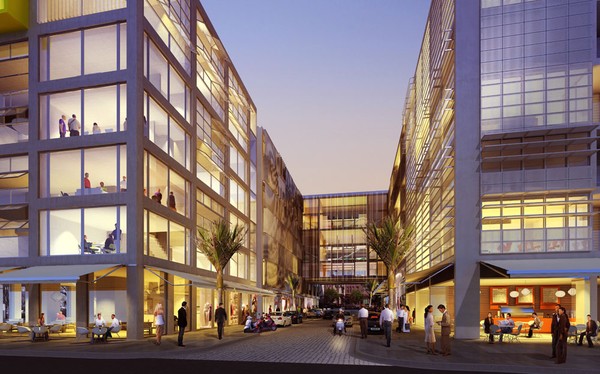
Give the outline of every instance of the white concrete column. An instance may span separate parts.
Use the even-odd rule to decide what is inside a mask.
[[[480,249],[480,177],[479,173],[480,125],[480,85],[479,70],[480,56],[479,1],[455,1],[455,8],[455,169],[455,246],[454,311],[449,311],[455,320],[455,339],[474,339],[479,337],[480,306],[480,269],[479,265]]]

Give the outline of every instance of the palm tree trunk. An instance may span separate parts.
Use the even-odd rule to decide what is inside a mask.
[[[388,269],[388,289],[389,305],[389,309],[393,311],[397,310],[396,309],[395,292],[395,278],[394,271]]]
[[[223,270],[221,270],[217,269],[216,274],[216,290],[217,294],[218,304],[223,303],[224,297],[223,275]]]

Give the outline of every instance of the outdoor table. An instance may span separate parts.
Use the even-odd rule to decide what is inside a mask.
[[[34,342],[34,341],[39,340],[48,341],[49,339],[48,328],[45,326],[33,326],[31,330],[31,341]]]
[[[92,334],[90,343],[101,342],[106,342],[105,335],[107,332],[107,328],[105,327],[96,327],[92,329]]]

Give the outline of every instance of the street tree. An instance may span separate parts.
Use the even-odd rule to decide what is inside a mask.
[[[340,297],[340,294],[333,288],[326,288],[324,292],[324,300],[325,304],[331,304]]]
[[[363,230],[366,236],[368,246],[375,251],[386,267],[387,273],[387,283],[390,308],[395,311],[396,305],[394,292],[395,290],[395,273],[400,265],[406,252],[410,247],[412,243],[412,235],[414,230],[412,226],[403,227],[399,215],[395,214],[386,217],[379,223],[369,222]]]
[[[290,290],[292,298],[292,304],[293,310],[296,310],[296,300],[295,298],[300,286],[300,278],[299,278],[295,275],[291,273],[286,277],[286,283]]]
[[[196,241],[197,251],[206,256],[208,260],[213,266],[216,272],[216,287],[218,303],[222,303],[224,299],[223,274],[225,268],[231,258],[243,245],[245,234],[245,229],[237,224],[231,229],[229,223],[223,220],[219,220],[213,224],[210,231],[200,227]]]
[[[380,288],[381,284],[376,278],[374,278],[367,281],[364,286],[369,295],[369,307],[372,307],[372,301],[375,294],[378,290]]]

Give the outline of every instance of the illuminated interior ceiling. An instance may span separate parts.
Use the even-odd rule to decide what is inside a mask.
[[[19,0],[0,0],[0,34],[26,30],[28,29],[29,7],[29,1]]]
[[[24,90],[28,89],[28,58],[23,58],[19,59],[13,59],[0,62],[0,92],[12,92]],[[0,17],[0,29],[2,26],[1,15]]]

